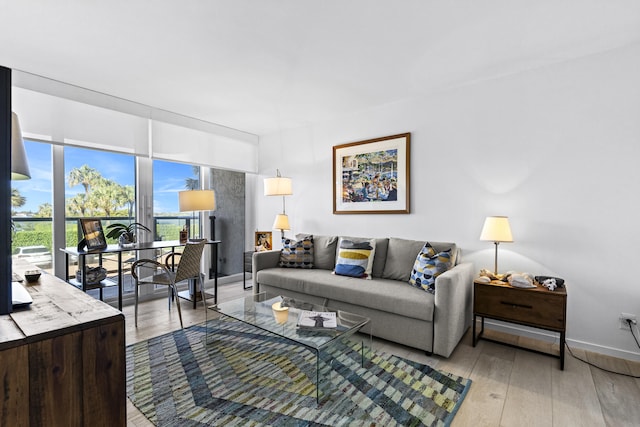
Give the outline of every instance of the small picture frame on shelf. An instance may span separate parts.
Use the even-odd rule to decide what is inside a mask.
[[[106,239],[103,230],[100,219],[94,218],[80,218],[79,221],[84,237],[83,242],[79,243],[79,248],[84,242],[84,245],[88,251],[101,249],[105,249],[107,245]]]
[[[254,245],[257,252],[262,251],[267,251],[273,249],[272,240],[272,232],[268,231],[255,231],[255,241]]]
[[[182,245],[183,244],[187,243],[188,239],[188,231],[186,227],[186,226],[181,230],[179,232],[179,241]]]

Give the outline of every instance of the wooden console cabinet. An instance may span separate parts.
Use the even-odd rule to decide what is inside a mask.
[[[0,426],[126,426],[126,374],[124,317],[121,312],[50,275],[44,273],[38,282],[24,285],[34,300],[29,307],[14,310],[10,315],[0,316],[0,374],[4,384],[0,391],[1,402]],[[30,268],[26,263],[14,262],[14,271],[20,275]]]
[[[559,333],[560,339],[559,348],[560,368],[564,369],[566,323],[566,311],[567,293],[564,287],[551,291],[539,285],[535,288],[527,289],[512,287],[505,283],[486,283],[474,282],[473,327],[473,347],[481,337],[484,331],[484,318],[489,318],[552,331]],[[481,319],[481,331],[476,337],[476,320],[479,315]]]

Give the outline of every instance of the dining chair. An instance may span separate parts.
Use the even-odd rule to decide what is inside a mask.
[[[131,273],[135,282],[135,325],[137,328],[138,308],[138,286],[152,284],[159,285],[164,285],[169,287],[170,294],[175,300],[177,306],[181,327],[183,327],[180,304],[176,284],[187,279],[193,279],[198,280],[200,289],[203,289],[202,276],[200,270],[200,265],[204,246],[206,242],[202,241],[197,243],[187,243],[182,253],[171,253],[165,260],[164,264],[158,261],[149,259],[141,259],[133,263],[131,269]],[[143,269],[153,269],[153,274],[140,278],[139,274]],[[181,255],[175,271],[171,267],[175,262],[175,256]]]

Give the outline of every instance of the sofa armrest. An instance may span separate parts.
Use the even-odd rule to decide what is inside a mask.
[[[435,287],[434,336],[433,352],[445,357],[449,356],[471,324],[472,313],[474,267],[472,263],[461,263],[436,278]]]
[[[257,282],[257,272],[263,269],[270,268],[278,267],[279,262],[280,258],[280,250],[273,250],[269,251],[262,251],[254,252],[252,258],[252,275],[253,293],[259,293],[259,286]]]

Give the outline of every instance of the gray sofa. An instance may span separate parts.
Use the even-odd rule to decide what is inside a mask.
[[[281,251],[254,252],[252,261],[254,293],[265,292],[286,296],[369,317],[371,322],[363,331],[381,338],[447,357],[449,356],[471,324],[472,304],[473,264],[459,262],[455,243],[429,242],[438,252],[451,248],[453,267],[436,278],[435,295],[408,284],[414,263],[425,242],[421,241],[395,238],[384,238],[376,239],[374,260],[371,280],[331,274],[335,264],[338,236],[324,236],[314,235],[314,268],[310,269],[278,267]]]

